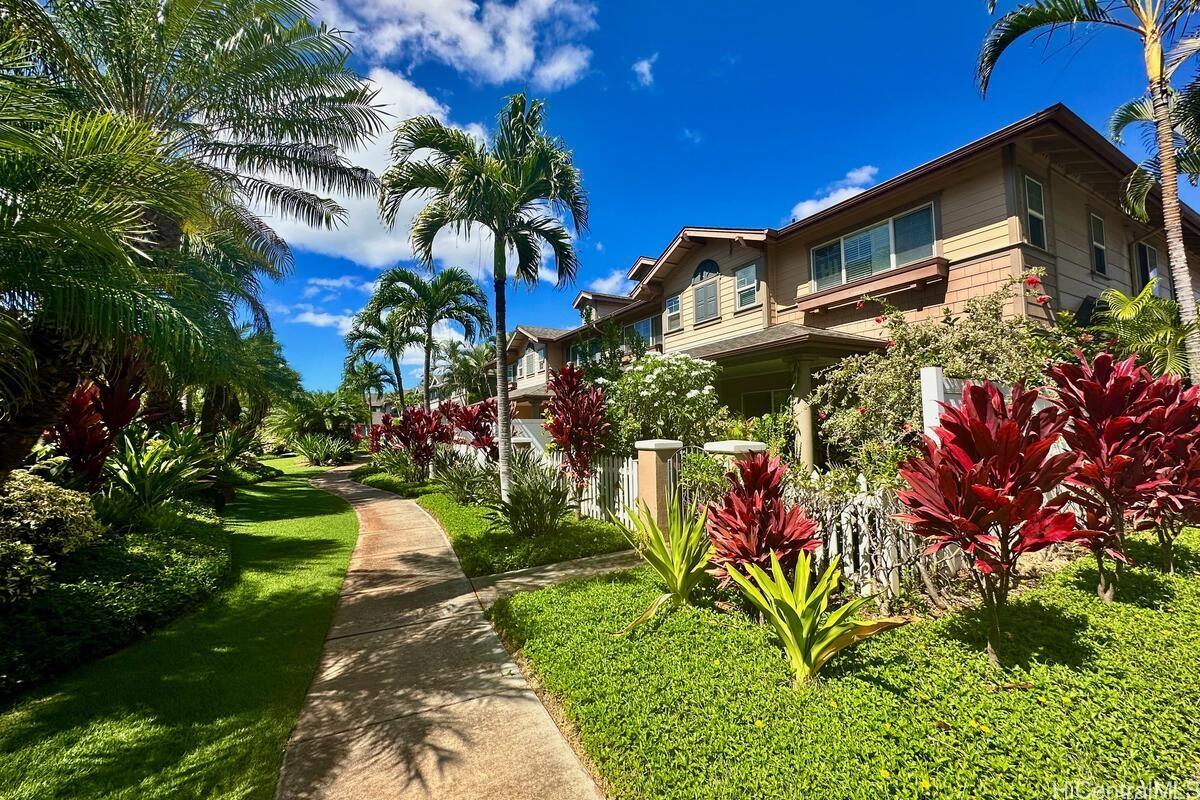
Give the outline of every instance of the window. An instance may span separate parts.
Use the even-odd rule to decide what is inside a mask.
[[[1154,247],[1143,242],[1137,242],[1135,246],[1136,277],[1134,288],[1137,292],[1145,287],[1152,279],[1156,281],[1154,294],[1161,297],[1168,296],[1167,286],[1163,285],[1162,278],[1158,272],[1157,251]]]
[[[813,290],[819,291],[866,278],[932,256],[934,252],[934,228],[933,205],[929,204],[811,249]]]
[[[1104,219],[1094,214],[1090,214],[1090,228],[1092,247],[1092,270],[1099,275],[1107,275],[1107,254],[1105,240]]]
[[[694,288],[694,323],[700,323],[717,318],[719,313],[717,292],[718,284],[717,280],[711,280],[706,283],[698,285]]]
[[[786,410],[790,404],[791,392],[787,389],[778,389],[743,393],[742,398],[742,412],[745,417],[760,417],[765,414],[774,413]]]
[[[756,304],[758,297],[758,266],[756,262],[736,270],[735,275],[736,309],[742,309]]]
[[[719,268],[716,262],[711,259],[706,259],[698,265],[693,274],[691,281],[692,285],[699,284],[716,277],[719,275]]]
[[[665,304],[666,329],[668,332],[678,330],[682,327],[681,320],[680,299],[679,295],[675,295],[666,299]]]
[[[524,359],[524,371],[526,376],[533,376],[539,369],[539,354],[532,344],[526,346],[527,347]]]
[[[517,375],[517,364],[510,361],[506,366],[507,377],[510,382],[515,380]]]
[[[660,317],[655,316],[643,319],[624,327],[623,334],[626,344],[631,343],[636,335],[649,347],[662,345],[662,321]]]
[[[1025,185],[1027,221],[1027,239],[1029,243],[1044,250],[1047,248],[1044,196],[1042,184],[1032,178],[1025,176]]]

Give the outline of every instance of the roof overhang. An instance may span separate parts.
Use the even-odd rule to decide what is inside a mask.
[[[579,292],[572,304],[573,307],[578,311],[585,302],[602,302],[628,304],[634,302],[633,298],[625,295],[619,295],[585,290]]]
[[[631,293],[631,297],[639,298],[647,285],[681,262],[691,250],[713,241],[729,241],[735,245],[762,249],[772,232],[768,229],[689,227],[684,227],[672,240],[668,246],[639,280],[639,284]],[[629,275],[633,278],[633,270]]]

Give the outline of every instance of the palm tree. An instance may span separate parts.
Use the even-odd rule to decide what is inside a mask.
[[[346,364],[343,376],[343,386],[349,391],[361,393],[369,406],[372,393],[382,397],[389,386],[394,386],[394,379],[384,366],[377,361],[364,357],[359,357]]]
[[[1188,371],[1188,360],[1184,345],[1185,340],[1196,324],[1187,325],[1181,322],[1180,306],[1171,300],[1154,294],[1154,280],[1151,280],[1137,295],[1129,296],[1114,288],[1106,289],[1101,295],[1101,309],[1096,329],[1112,338],[1121,356],[1136,355],[1156,374],[1186,375]]]
[[[369,304],[398,317],[398,321],[422,332],[424,352],[423,379],[423,401],[426,411],[431,408],[431,382],[432,360],[435,348],[434,329],[439,323],[450,322],[461,326],[466,339],[473,342],[478,335],[488,335],[491,331],[491,322],[487,309],[487,297],[466,271],[458,268],[449,268],[437,273],[429,282],[409,269],[395,268],[385,272],[380,278]]]
[[[543,260],[543,245],[553,253],[558,286],[573,282],[578,264],[572,238],[562,220],[568,217],[577,233],[587,228],[588,205],[580,173],[566,144],[544,132],[544,103],[518,94],[507,99],[490,142],[479,142],[463,130],[453,128],[430,116],[412,117],[397,128],[391,149],[392,164],[383,176],[380,200],[381,219],[391,227],[396,222],[403,200],[414,195],[429,199],[412,220],[410,237],[415,255],[423,262],[432,265],[434,237],[445,228],[465,237],[478,233],[477,226],[489,231],[493,242],[492,278],[494,293],[500,478],[502,495],[507,500],[510,481],[511,433],[507,382],[503,379],[507,369],[506,292],[509,252],[516,255],[515,277],[518,282],[536,283]]]
[[[493,388],[489,375],[495,364],[495,355],[494,343],[484,341],[470,348],[459,341],[452,341],[447,343],[440,354],[442,362],[438,371],[438,383],[447,396],[460,391],[466,396],[467,402],[476,402],[493,394]]]
[[[1185,251],[1178,186],[1178,167],[1171,107],[1171,81],[1174,74],[1185,61],[1200,51],[1200,37],[1189,34],[1186,28],[1193,12],[1200,8],[1198,0],[1036,0],[1017,7],[994,22],[982,46],[977,65],[977,79],[981,92],[985,94],[995,65],[1009,46],[1027,34],[1052,34],[1059,28],[1081,25],[1100,26],[1132,33],[1140,39],[1148,86],[1147,94],[1153,117],[1169,265],[1173,283],[1180,298],[1194,297]],[[1193,383],[1200,382],[1200,329],[1195,326],[1197,312],[1195,303],[1185,301],[1180,307],[1183,323],[1190,328],[1185,340]],[[995,10],[996,0],[988,0],[989,13]]]
[[[392,382],[398,395],[403,398],[404,388],[401,364],[404,352],[408,347],[420,345],[424,339],[419,332],[396,315],[386,313],[386,309],[373,307],[369,304],[355,316],[350,332],[345,337],[348,352],[345,363],[350,364],[360,359],[383,355],[389,360],[392,368]]]

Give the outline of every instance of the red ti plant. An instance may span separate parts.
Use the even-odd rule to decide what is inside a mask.
[[[1121,565],[1129,561],[1123,550],[1126,530],[1147,526],[1141,512],[1165,483],[1154,464],[1162,440],[1165,409],[1162,397],[1151,390],[1155,379],[1137,363],[1136,355],[1119,362],[1108,352],[1098,354],[1090,364],[1082,354],[1077,354],[1080,362],[1058,364],[1048,371],[1057,388],[1057,404],[1064,410],[1069,422],[1062,435],[1079,460],[1067,481],[1072,499],[1084,512],[1086,528],[1100,532],[1088,542],[1096,558],[1099,575],[1097,594],[1106,602],[1113,599]],[[1106,568],[1105,555],[1117,561],[1118,570],[1111,575]]]
[[[447,444],[453,441],[454,428],[438,410],[427,411],[418,405],[403,409],[394,420],[389,435],[389,439],[403,446],[408,452],[414,463],[425,472],[428,471],[438,444]]]
[[[970,569],[988,613],[988,656],[998,664],[1000,618],[1017,576],[1018,561],[1023,554],[1038,551],[1055,543],[1088,539],[1094,532],[1078,529],[1075,514],[1062,510],[1065,494],[1048,501],[1046,495],[1056,489],[1070,474],[1076,458],[1072,453],[1050,454],[1068,419],[1053,406],[1034,413],[1038,392],[1017,386],[1009,403],[993,384],[965,385],[962,406],[944,405],[935,437],[923,436],[918,453],[902,464],[899,473],[909,487],[896,493],[908,512],[895,517],[911,525],[914,533],[930,541],[926,552],[936,552],[956,544],[970,558]]]
[[[1155,476],[1159,482],[1154,490],[1134,503],[1133,517],[1141,521],[1140,527],[1152,527],[1158,539],[1162,569],[1168,572],[1174,571],[1173,554],[1174,542],[1186,527],[1200,524],[1200,386],[1185,387],[1177,376],[1163,375],[1153,381],[1146,394],[1162,401],[1162,412],[1149,415],[1147,422],[1160,437],[1151,454],[1154,458]]]
[[[457,428],[470,435],[469,445],[473,448],[486,451],[490,460],[495,462],[498,458],[498,444],[495,433],[496,421],[496,402],[494,398],[488,398],[475,404],[457,407],[454,412],[453,421]]]
[[[585,381],[583,371],[571,364],[565,364],[560,370],[551,372],[547,385],[552,397],[547,404],[545,428],[553,441],[563,453],[563,469],[568,475],[575,502],[577,516],[580,512],[583,491],[594,472],[594,460],[603,448],[603,440],[612,424],[605,417],[605,398],[602,388]]]
[[[801,553],[818,549],[822,543],[816,524],[799,505],[788,505],[784,495],[783,479],[787,470],[780,459],[765,452],[759,452],[737,462],[735,470],[728,473],[731,487],[719,502],[710,505],[707,518],[708,534],[715,548],[711,561],[714,566],[713,573],[725,586],[730,580],[727,569],[730,564],[744,572],[747,564],[753,563],[767,570],[771,570],[771,553],[775,554],[784,570],[793,571]]]

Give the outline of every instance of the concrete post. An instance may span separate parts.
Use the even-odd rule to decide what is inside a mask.
[[[797,428],[796,450],[801,465],[807,474],[815,468],[816,453],[815,442],[815,427],[812,409],[808,399],[812,391],[812,364],[807,360],[800,360],[795,363],[793,393],[793,414],[796,420]]]
[[[943,369],[939,366],[921,367],[920,374],[920,380],[922,419],[924,432],[930,436],[934,436],[934,428],[938,425],[941,412],[941,403],[945,401],[945,387]]]
[[[672,489],[668,480],[669,461],[683,446],[682,441],[665,439],[639,440],[634,445],[637,452],[638,497],[639,505],[644,502],[651,511],[660,527],[665,527],[668,517],[669,495]]]
[[[511,438],[511,443],[514,450],[527,450],[532,448],[533,440],[528,437],[516,436]]]
[[[763,442],[744,440],[726,440],[706,443],[703,449],[708,453],[722,459],[730,468],[735,463],[746,458],[755,453],[766,451],[767,445]]]

